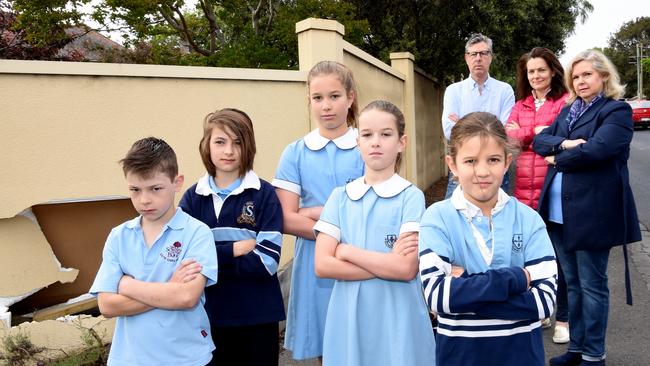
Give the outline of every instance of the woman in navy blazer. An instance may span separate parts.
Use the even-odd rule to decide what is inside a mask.
[[[580,52],[572,61],[565,75],[569,95],[567,103],[552,125],[536,136],[533,143],[534,151],[545,158],[549,166],[539,202],[539,213],[547,223],[550,237],[558,249],[557,255],[565,274],[568,287],[570,338],[568,352],[549,361],[552,366],[577,365],[605,365],[605,336],[609,303],[609,292],[607,284],[607,263],[611,247],[637,241],[641,239],[634,198],[630,187],[627,164],[633,132],[632,112],[629,104],[615,100],[623,95],[624,87],[620,85],[618,74],[613,65],[602,53],[594,50]]]

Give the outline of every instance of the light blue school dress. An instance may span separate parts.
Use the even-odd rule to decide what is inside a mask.
[[[363,174],[364,164],[356,145],[357,129],[349,129],[346,134],[334,140],[323,138],[317,129],[287,146],[281,157],[275,178],[272,183],[275,187],[293,192],[300,196],[300,207],[323,206],[333,189],[357,178]],[[315,241],[298,237],[296,243],[292,272],[291,289],[288,308],[284,347],[291,350],[295,359],[304,359],[322,356],[322,345],[327,308],[334,280],[317,278],[314,271],[314,263]]]
[[[336,280],[329,305],[325,331],[323,358],[324,365],[355,365],[430,366],[435,365],[435,342],[426,304],[423,297],[420,279],[417,277],[410,281],[385,280],[380,278],[358,281]],[[368,250],[389,253],[400,233],[419,231],[419,222],[425,206],[423,193],[406,180],[395,174],[392,178],[374,186],[365,185],[363,177],[335,190],[325,206],[320,219],[315,226],[316,231],[330,235],[342,243],[347,243]]]

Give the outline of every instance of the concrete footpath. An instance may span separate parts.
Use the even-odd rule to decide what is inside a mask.
[[[642,226],[643,241],[628,246],[633,298],[633,306],[625,305],[624,259],[622,247],[613,248],[610,256],[608,272],[609,277],[610,301],[609,322],[606,341],[607,345],[607,366],[650,366],[650,232]],[[566,351],[568,345],[557,345],[552,342],[552,327],[544,331],[544,346],[547,360]],[[316,360],[299,361],[292,360],[289,351],[284,351],[280,358],[280,365],[287,366],[319,366]]]

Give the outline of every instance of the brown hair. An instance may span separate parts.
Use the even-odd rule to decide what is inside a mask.
[[[204,118],[203,127],[203,136],[199,145],[199,150],[202,161],[208,173],[212,176],[216,176],[216,168],[211,159],[210,150],[210,139],[212,134],[213,128],[217,127],[225,131],[225,126],[235,135],[230,137],[240,141],[240,162],[239,175],[242,176],[252,169],[256,152],[256,146],[253,125],[249,116],[244,112],[240,110],[232,108],[225,108],[210,113]]]
[[[309,71],[307,79],[307,86],[309,87],[313,79],[318,76],[325,75],[336,75],[345,90],[348,97],[353,93],[353,101],[348,111],[346,120],[349,127],[357,127],[358,107],[358,96],[356,83],[350,69],[341,63],[334,61],[320,61]]]
[[[569,66],[565,75],[566,83],[569,90],[569,96],[567,100],[568,105],[577,99],[577,95],[573,86],[572,74],[575,65],[582,61],[586,61],[590,62],[592,67],[597,71],[604,80],[603,91],[605,97],[616,99],[621,98],[625,91],[625,85],[621,85],[619,75],[614,65],[604,54],[596,50],[590,49],[581,52],[573,58]]]
[[[490,137],[494,138],[504,149],[505,157],[509,154],[515,155],[519,150],[517,143],[508,138],[504,126],[495,115],[485,112],[474,112],[468,114],[459,120],[454,126],[451,131],[449,146],[449,154],[455,162],[457,155],[459,149],[466,140],[479,135],[482,139],[486,139]]]
[[[155,137],[148,137],[135,142],[127,153],[125,157],[119,161],[122,166],[125,177],[129,173],[133,173],[145,178],[149,177],[158,172],[165,173],[172,181],[178,176],[178,167],[176,155],[172,148],[163,140]]]
[[[392,115],[395,119],[397,132],[398,132],[398,139],[405,135],[405,119],[403,114],[399,108],[392,103],[384,100],[375,100],[364,107],[360,114],[362,114],[367,111],[376,110],[388,113]],[[399,171],[401,164],[402,157],[402,153],[398,153],[395,164],[395,172]]]
[[[527,74],[527,62],[531,59],[536,58],[540,58],[544,60],[552,73],[554,73],[551,80],[550,90],[546,97],[556,100],[568,91],[564,82],[564,71],[560,62],[554,53],[547,48],[539,47],[535,47],[529,52],[522,55],[518,61],[517,66],[517,83],[516,87],[517,93],[517,100],[524,99],[531,95],[532,89]]]

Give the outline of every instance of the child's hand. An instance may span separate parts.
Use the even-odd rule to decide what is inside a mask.
[[[465,270],[464,268],[460,266],[452,265],[452,267],[451,276],[455,278],[461,277]]]
[[[315,221],[319,220],[323,207],[324,206],[315,206],[313,207],[303,207],[298,209],[298,214],[309,218]]]
[[[187,259],[182,262],[175,271],[172,275],[168,282],[186,283],[192,281],[201,272],[202,268],[201,264],[197,262],[193,259]]]
[[[418,248],[419,236],[418,232],[406,232],[401,234],[395,243],[392,249],[392,253],[400,255],[405,256],[417,250]]]
[[[256,240],[254,239],[247,239],[245,240],[238,241],[233,243],[233,256],[236,257],[242,256],[252,252],[256,245]]]

